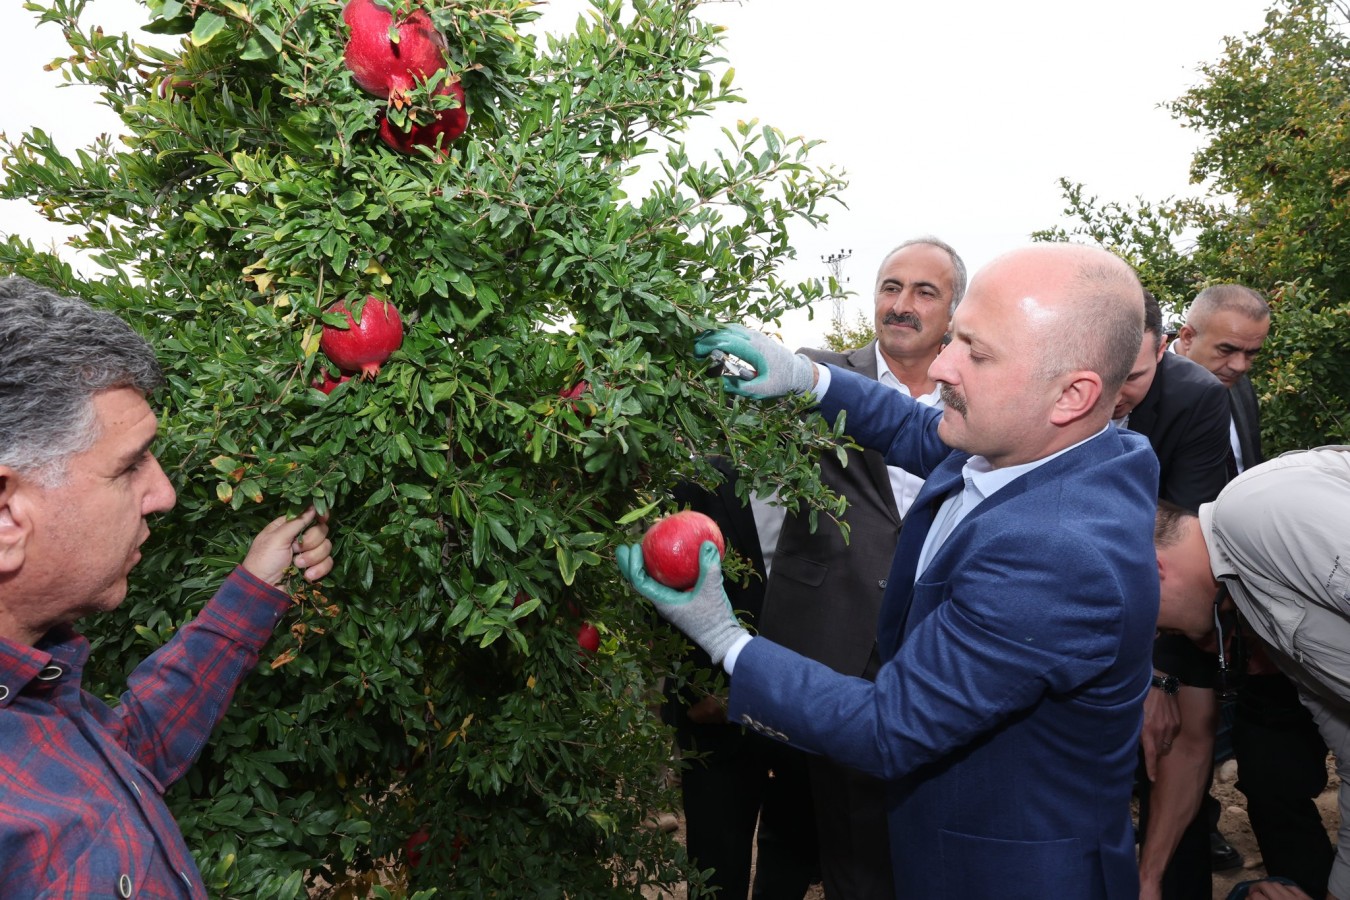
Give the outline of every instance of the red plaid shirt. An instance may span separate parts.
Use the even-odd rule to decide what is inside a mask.
[[[116,710],[80,688],[89,643],[69,628],[54,629],[35,648],[0,639],[0,898],[85,898],[89,897],[206,898],[201,875],[161,795],[194,762],[290,601],[287,595],[237,568],[196,618],[136,668]]]

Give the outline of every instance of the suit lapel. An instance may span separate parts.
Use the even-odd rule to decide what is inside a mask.
[[[892,566],[892,577],[908,577],[902,582],[905,600],[890,619],[884,605],[880,620],[883,625],[889,624],[894,630],[885,632],[886,643],[879,646],[894,655],[904,638],[931,610],[913,610],[913,590],[919,553],[939,507],[947,495],[962,486],[961,470],[968,457],[965,453],[956,453],[946,459],[930,477],[911,510],[911,520],[920,501],[924,501],[924,523],[920,535],[906,535],[910,524],[908,520],[901,537],[903,553],[897,552],[897,564]],[[1109,428],[1105,433],[1094,438],[1082,446],[1042,465],[1005,485],[962,519],[930,562],[929,570],[950,570],[952,564],[943,560],[945,555],[961,551],[967,539],[962,533],[980,519],[1006,503],[1046,482],[1064,477],[1066,473],[1091,462],[1110,449],[1119,454],[1121,439],[1115,428]],[[896,572],[903,560],[904,571]],[[912,539],[907,545],[906,536]]]
[[[1243,457],[1244,470],[1262,462],[1262,456],[1260,451],[1259,430],[1254,389],[1245,375],[1229,391],[1230,411],[1234,420]]]
[[[967,457],[965,453],[953,453],[946,458],[929,476],[908,512],[888,579],[887,597],[897,597],[897,602],[883,602],[878,624],[878,646],[882,659],[891,658],[898,648],[913,601],[913,588],[917,575],[917,562],[924,543],[938,510],[948,495],[963,484],[961,472]]]
[[[874,489],[883,502],[894,524],[899,527],[901,520],[900,514],[894,500],[894,491],[891,484],[889,471],[881,454],[873,452],[861,454]],[[877,361],[876,340],[849,353],[847,357],[848,368],[875,381],[879,380],[879,371]]]

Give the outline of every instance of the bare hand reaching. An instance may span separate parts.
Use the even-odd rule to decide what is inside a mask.
[[[254,540],[242,564],[243,568],[258,579],[278,587],[293,564],[309,582],[316,581],[330,572],[333,566],[332,544],[328,537],[328,517],[318,515],[312,506],[296,518],[280,517],[268,524]]]

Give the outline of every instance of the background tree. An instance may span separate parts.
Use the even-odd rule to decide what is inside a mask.
[[[710,162],[694,161],[678,137],[693,120],[736,98],[729,73],[717,80],[718,29],[697,19],[697,0],[598,0],[572,34],[540,41],[523,28],[536,16],[527,0],[381,0],[404,15],[423,7],[448,41],[448,71],[413,90],[409,107],[363,94],[342,62],[347,33],[337,0],[146,0],[149,30],[184,37],[166,51],[84,23],[84,0],[35,0],[25,5],[65,34],[72,54],[54,64],[69,81],[97,85],[125,135],[69,154],[39,131],[2,141],[5,198],[27,198],[51,220],[79,229],[70,244],[103,269],[90,278],[17,236],[0,243],[0,267],[119,311],[156,345],[170,377],[162,396],[162,460],[180,494],[177,510],[160,519],[122,611],[90,624],[96,666],[88,686],[112,697],[130,668],[195,613],[263,520],[311,502],[334,513],[339,569],[316,589],[297,589],[297,605],[192,773],[169,797],[214,895],[228,897],[366,896],[374,883],[438,888],[438,897],[623,897],[691,875],[674,839],[645,823],[677,802],[664,777],[670,743],[653,714],[658,687],[681,647],[618,582],[611,551],[666,505],[664,490],[676,477],[714,478],[698,454],[722,451],[755,483],[825,503],[812,462],[825,443],[824,426],[799,419],[791,402],[763,408],[727,398],[689,353],[695,333],[717,321],[765,320],[820,297],[819,284],[787,285],[774,278],[793,223],[820,224],[842,181],[809,165],[810,142],[743,120]],[[334,374],[317,347],[330,304],[373,296],[394,303],[408,326],[402,347],[373,380],[350,379],[326,394],[311,386]],[[450,145],[400,154],[376,139],[380,116],[409,126],[450,105],[434,89],[458,77],[467,95],[469,131]],[[583,621],[599,628],[598,652],[578,649]],[[631,197],[640,161],[646,189]]]
[[[863,346],[872,341],[876,337],[874,322],[865,314],[857,313],[851,323],[846,319],[832,320],[831,326],[824,339],[826,348],[837,352],[841,352]]]
[[[1083,235],[1123,254],[1137,265],[1147,287],[1180,311],[1206,283],[1236,281],[1258,289],[1272,301],[1274,327],[1252,376],[1262,400],[1263,441],[1273,452],[1350,440],[1350,231],[1350,45],[1347,8],[1344,3],[1280,0],[1267,12],[1265,28],[1227,41],[1220,59],[1199,68],[1204,81],[1167,106],[1176,118],[1207,137],[1191,164],[1191,179],[1207,188],[1204,198],[1120,205],[1085,197],[1081,186],[1063,181],[1069,214],[1080,222],[1069,232],[1054,229],[1037,235],[1051,240]]]

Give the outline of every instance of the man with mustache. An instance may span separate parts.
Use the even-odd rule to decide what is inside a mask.
[[[813,530],[807,510],[793,511],[784,520],[780,507],[756,502],[756,517],[782,520],[760,621],[760,634],[842,674],[872,679],[881,663],[876,652],[876,623],[904,517],[924,479],[887,464],[874,450],[848,450],[846,466],[831,452],[820,457],[821,481],[849,501],[842,522],[848,529],[848,541],[838,522],[823,521]],[[801,349],[810,359],[860,374],[931,407],[942,407],[937,385],[928,370],[942,348],[952,314],[966,289],[966,265],[948,244],[927,235],[901,243],[882,260],[874,286],[874,341],[845,352]],[[827,896],[840,900],[886,900],[894,896],[883,786],[874,778],[820,756],[808,756],[812,800],[819,837],[822,878]]]
[[[1137,900],[1139,888],[1129,804],[1143,699],[1149,689],[1158,582],[1149,560],[1159,464],[1146,438],[1109,425],[1115,398],[1142,344],[1142,287],[1127,263],[1096,247],[1041,243],[1000,256],[975,275],[951,322],[951,342],[929,367],[949,405],[940,412],[839,367],[820,365],[736,324],[697,339],[696,353],[723,351],[747,361],[758,373],[751,379],[722,378],[725,389],[760,399],[811,392],[828,421],[845,412],[852,439],[927,480],[910,508],[888,578],[876,640],[881,664],[874,681],[843,675],[740,627],[725,597],[716,545],[704,542],[699,582],[687,593],[667,588],[649,578],[638,545],[617,548],[618,565],[627,580],[731,675],[729,717],[763,734],[861,770],[885,782],[896,900],[995,897]]]
[[[126,597],[129,572],[141,558],[140,547],[150,534],[145,517],[172,508],[176,493],[152,451],[159,424],[146,398],[163,380],[149,344],[117,317],[74,298],[58,296],[21,277],[0,280],[0,480],[0,815],[0,897],[207,897],[204,882],[162,795],[194,762],[278,621],[293,603],[282,586],[292,571],[313,582],[327,574],[333,566],[327,523],[310,509],[294,519],[277,518],[255,538],[244,559],[200,613],[131,673],[127,691],[114,709],[80,687],[90,643],[71,628],[80,617],[116,609]]]

